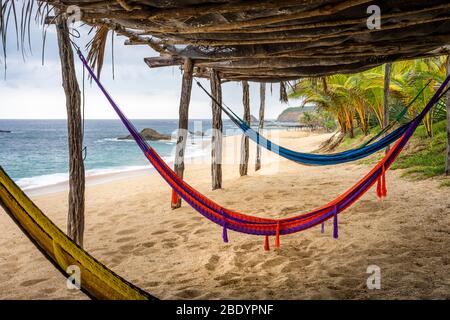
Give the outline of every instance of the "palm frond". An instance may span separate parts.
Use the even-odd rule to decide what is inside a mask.
[[[96,69],[97,76],[100,77],[103,66],[104,61],[106,44],[109,31],[109,28],[106,26],[101,26],[96,28],[95,34],[91,41],[86,46],[89,50],[88,57],[87,55],[87,60],[93,69]]]
[[[2,58],[0,58],[0,64],[3,63],[5,71],[7,67],[6,61],[7,59],[7,36],[10,31],[10,26],[12,25],[16,38],[16,44],[17,50],[21,51],[23,58],[26,58],[27,48],[32,54],[31,33],[31,27],[33,14],[34,12],[34,23],[43,24],[46,18],[53,9],[49,4],[38,0],[0,0],[0,48],[2,52]]]

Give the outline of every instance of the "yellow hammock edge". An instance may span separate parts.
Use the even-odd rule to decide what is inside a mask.
[[[38,208],[12,180],[0,165],[0,204],[15,222],[42,253],[65,275],[70,276],[70,274],[66,271],[68,267],[74,265],[80,268],[81,289],[89,296],[96,299],[135,300],[146,300],[157,299],[148,293],[132,284],[116,274],[94,258],[75,243],[63,232]]]

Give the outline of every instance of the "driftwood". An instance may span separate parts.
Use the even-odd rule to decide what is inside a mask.
[[[241,176],[247,175],[248,171],[249,151],[249,138],[243,134],[241,140],[241,151],[239,171]],[[247,81],[242,81],[243,91],[243,102],[244,110],[243,119],[249,126],[251,122],[250,108],[249,85]]]
[[[76,76],[73,53],[70,41],[66,20],[61,17],[57,23],[57,35],[62,74],[62,85],[64,89],[66,100],[68,131],[69,161],[69,190],[68,207],[67,230],[67,235],[76,243],[82,247],[85,221],[84,216],[85,204],[84,200],[85,182],[85,176],[82,146],[82,137],[83,135],[81,122],[81,95]]]
[[[222,114],[221,106],[216,103],[216,101],[222,104],[222,99],[221,82],[217,71],[212,70],[210,79],[211,85],[211,93],[215,100],[211,99],[212,107],[212,126],[211,149],[211,164],[212,186],[212,190],[218,189],[222,188],[222,135],[223,131]]]
[[[182,85],[179,109],[179,125],[176,149],[175,157],[174,170],[179,177],[183,179],[185,165],[184,162],[184,156],[185,152],[188,129],[188,119],[190,99],[191,95],[193,71],[193,63],[191,59],[186,59],[183,68],[183,72]],[[181,204],[181,197],[173,195],[171,205],[172,209],[180,208]]]

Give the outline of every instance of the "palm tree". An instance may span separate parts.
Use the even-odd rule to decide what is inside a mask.
[[[291,93],[291,97],[302,97],[303,99],[302,106],[311,103],[315,104],[318,108],[326,110],[334,116],[338,123],[341,131],[344,133],[350,133],[352,136],[353,128],[353,120],[354,116],[352,108],[347,107],[351,104],[346,104],[345,99],[348,97],[345,95],[344,84],[347,76],[343,75],[330,76],[332,77],[322,78],[320,82],[313,78],[309,78],[301,79],[295,86],[295,92]]]
[[[402,89],[403,93],[403,101],[405,104],[415,96],[418,91],[423,90],[423,92],[408,111],[411,119],[415,114],[423,109],[434,93],[436,88],[439,87],[445,78],[445,68],[446,60],[444,56],[438,57],[410,60],[398,62],[393,65],[393,74],[396,82]],[[423,122],[429,136],[432,136],[433,113],[428,113]]]
[[[384,110],[384,74],[383,65],[367,71],[351,75],[334,75],[318,79],[312,78],[305,78],[298,81],[293,90],[289,96],[303,98],[303,106],[307,103],[313,103],[320,109],[324,109],[333,115],[337,121],[343,133],[353,136],[354,122],[359,126],[364,134],[368,135],[370,119],[375,119],[379,126],[383,128]],[[408,109],[409,119],[413,118],[417,112],[421,111],[434,93],[436,88],[440,85],[445,78],[445,72],[446,60],[444,56],[431,58],[402,61],[392,64],[391,79],[389,85],[389,108],[396,114],[407,106],[416,96],[419,91],[424,90]],[[424,124],[429,135],[431,136],[432,130],[433,114],[429,113],[424,120]]]

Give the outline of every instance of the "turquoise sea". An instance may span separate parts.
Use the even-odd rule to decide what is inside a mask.
[[[68,164],[67,127],[66,120],[0,120],[0,130],[6,130],[11,132],[0,132],[0,164],[22,189],[26,190],[63,182],[68,180]],[[87,176],[135,170],[146,167],[151,168],[147,160],[133,140],[118,140],[117,138],[129,134],[119,120],[85,120],[84,143],[86,150],[85,167]],[[188,127],[191,132],[201,131],[205,133],[205,137],[192,136],[187,143],[186,157],[198,157],[205,154],[198,139],[209,139],[208,132],[211,127],[211,120],[191,120]],[[179,120],[131,120],[138,130],[148,127],[152,128],[163,134],[171,134],[175,138]],[[149,142],[154,149],[168,162],[172,161],[176,143],[174,138],[172,140],[156,141]],[[224,119],[224,135],[240,134],[232,122]]]

